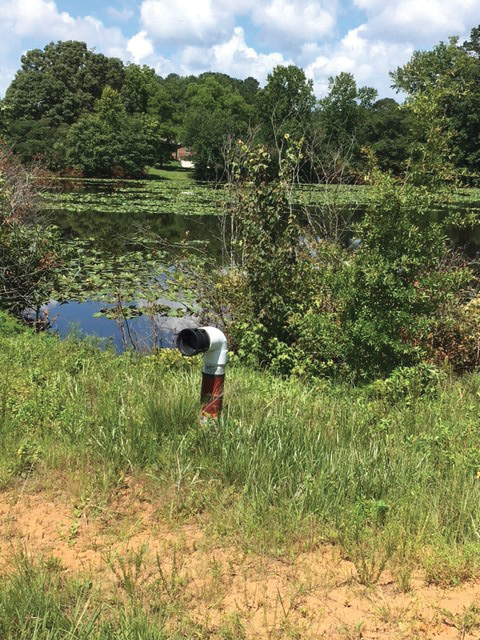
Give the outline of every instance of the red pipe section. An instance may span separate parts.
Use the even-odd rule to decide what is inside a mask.
[[[214,375],[202,372],[201,400],[202,406],[202,416],[217,419],[222,411],[224,388],[224,383],[225,375]]]

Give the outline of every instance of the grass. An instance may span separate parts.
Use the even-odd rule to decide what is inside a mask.
[[[75,499],[75,519],[70,533],[74,545],[79,522],[93,492],[113,492],[123,476],[147,475],[152,494],[164,496],[165,513],[177,520],[208,514],[209,529],[222,539],[275,556],[332,542],[356,568],[356,580],[367,586],[375,584],[387,568],[400,591],[410,591],[412,573],[420,570],[426,583],[449,587],[480,575],[480,521],[477,513],[480,496],[480,447],[478,437],[480,410],[480,374],[470,374],[456,379],[444,373],[426,388],[392,394],[385,383],[361,389],[321,382],[310,384],[277,378],[232,364],[228,372],[224,417],[218,424],[200,424],[198,404],[200,361],[182,358],[171,349],[146,357],[99,350],[93,341],[72,338],[63,342],[50,335],[21,331],[0,313],[0,365],[7,374],[0,380],[0,483],[4,490],[30,479],[56,471],[74,477],[85,475]],[[117,608],[98,604],[81,585],[73,586],[43,567],[34,577],[28,567],[5,575],[0,586],[0,636],[6,638],[113,638],[242,637],[238,635],[201,636],[205,629],[175,636],[157,606],[155,628],[146,622],[153,614],[138,605],[119,617]],[[134,572],[119,563],[118,568],[134,593]],[[23,600],[37,613],[27,616],[19,603]]]
[[[179,162],[172,161],[160,168],[149,167],[147,173],[147,178],[155,180],[159,180],[178,181],[186,183],[194,183],[193,172],[191,169],[182,168]]]
[[[68,638],[79,640],[175,640],[194,638],[200,640],[211,636],[206,629],[185,617],[178,621],[175,630],[170,629],[167,624],[171,611],[159,578],[142,593],[140,589],[118,589],[116,599],[101,593],[100,586],[87,579],[69,578],[63,570],[61,564],[51,558],[35,561],[24,554],[15,559],[12,572],[0,577],[0,637],[4,640],[64,640]],[[220,632],[214,636],[219,640],[230,637]]]
[[[275,548],[312,521],[321,539],[340,541],[349,557],[368,556],[375,576],[375,553],[389,558],[406,545],[418,551],[418,559],[428,549],[428,566],[434,565],[435,549],[442,549],[438,561],[444,566],[444,551],[459,553],[468,544],[470,572],[475,573],[480,522],[478,518],[480,447],[478,443],[480,375],[474,374],[458,379],[441,378],[427,393],[419,391],[393,400],[377,384],[364,390],[321,383],[314,386],[277,378],[232,365],[228,373],[226,405],[222,421],[215,425],[201,425],[198,419],[199,361],[183,359],[172,349],[144,357],[98,350],[94,343],[72,339],[62,342],[51,336],[9,332],[0,337],[0,366],[9,373],[0,382],[0,480],[6,487],[12,478],[31,472],[40,465],[63,468],[80,457],[115,474],[148,471],[158,482],[177,489],[178,510],[218,512],[218,527],[225,531],[239,529],[244,538]]]

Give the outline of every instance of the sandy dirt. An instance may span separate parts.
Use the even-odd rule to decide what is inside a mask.
[[[2,572],[11,570],[11,559],[21,551],[35,558],[56,558],[67,575],[88,574],[106,589],[117,587],[122,567],[132,571],[139,586],[161,575],[167,594],[181,602],[192,619],[213,630],[235,617],[241,622],[248,638],[352,639],[357,638],[373,639],[426,638],[459,639],[480,638],[480,629],[466,629],[463,621],[469,607],[480,605],[480,583],[472,582],[448,589],[425,585],[420,574],[413,579],[411,592],[401,593],[388,574],[384,573],[376,585],[368,588],[359,583],[354,565],[342,558],[338,547],[326,546],[288,560],[252,553],[246,554],[238,549],[213,542],[200,522],[173,524],[160,515],[161,511],[144,493],[141,484],[131,480],[100,510],[92,514],[86,505],[73,504],[64,491],[40,491],[27,483],[23,487],[0,492],[0,559]],[[132,567],[141,555],[141,569],[135,572]]]

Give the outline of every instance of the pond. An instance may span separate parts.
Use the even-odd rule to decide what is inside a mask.
[[[174,248],[180,246],[207,253],[220,265],[222,260],[222,239],[221,220],[225,222],[222,189],[210,184],[199,184],[190,180],[72,180],[64,181],[58,190],[44,194],[45,208],[65,239],[90,239],[98,251],[113,256],[124,256],[133,251],[144,251],[146,237],[154,238],[167,253],[172,249],[172,259],[168,267],[175,269]],[[108,307],[103,300],[92,299],[80,301],[74,300],[60,304],[53,301],[46,307],[52,330],[62,336],[68,335],[72,329],[83,334],[95,335],[105,344],[111,344],[118,350],[129,348],[148,350],[155,346],[162,347],[173,346],[175,333],[182,328],[197,323],[196,316],[172,317],[142,314],[127,318],[113,318],[101,313]],[[319,218],[334,202],[338,208],[337,213],[346,231],[341,240],[348,245],[353,239],[349,224],[360,215],[368,200],[369,192],[366,187],[339,187],[327,188],[322,185],[303,185],[296,193],[297,206],[305,207]],[[465,248],[470,255],[476,255],[480,246],[480,226],[468,233],[451,230],[452,243]],[[456,205],[460,211],[472,205],[478,208],[478,191],[464,190],[459,192]],[[183,306],[179,303],[162,300],[174,313]],[[134,300],[135,305],[141,312],[143,300]]]
[[[103,255],[120,256],[145,249],[145,238],[154,239],[166,254],[174,254],[174,248],[180,246],[207,253],[220,263],[222,251],[222,237],[218,205],[211,203],[216,201],[214,190],[205,185],[187,185],[175,183],[159,189],[158,183],[144,181],[119,182],[101,181],[68,181],[61,190],[45,194],[45,205],[51,221],[59,228],[64,240],[87,239]],[[172,317],[143,315],[127,318],[112,318],[101,313],[109,306],[104,301],[93,299],[79,301],[73,300],[60,304],[53,300],[43,308],[48,314],[51,330],[63,337],[73,331],[98,337],[102,345],[112,345],[120,351],[126,348],[149,350],[153,347],[173,347],[175,333],[182,328],[196,323],[196,317]],[[190,214],[177,212],[187,209],[193,193],[198,201]],[[161,300],[174,311],[182,305]],[[144,301],[135,299],[134,304],[141,311]]]

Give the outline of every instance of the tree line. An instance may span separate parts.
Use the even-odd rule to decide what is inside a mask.
[[[456,37],[440,43],[431,50],[415,52],[409,62],[391,73],[393,87],[407,96],[403,105],[391,98],[380,98],[374,88],[358,86],[353,74],[343,72],[330,80],[327,94],[320,101],[315,98],[312,81],[296,65],[277,66],[268,77],[264,88],[252,77],[240,80],[221,73],[211,72],[185,77],[174,74],[160,78],[152,68],[129,63],[89,50],[85,42],[62,41],[29,51],[21,59],[21,66],[0,104],[0,132],[24,163],[39,157],[50,170],[89,176],[139,176],[150,165],[162,166],[178,146],[185,146],[192,152],[198,177],[220,179],[224,170],[229,147],[236,138],[248,138],[279,154],[286,134],[297,140],[303,139],[305,150],[300,176],[307,181],[359,181],[366,170],[366,148],[372,151],[380,168],[398,175],[405,171],[416,145],[421,144],[433,122],[448,140],[455,166],[472,182],[480,167],[480,26],[472,30],[470,39],[461,45]],[[421,102],[435,105],[435,112],[417,107]]]

